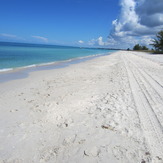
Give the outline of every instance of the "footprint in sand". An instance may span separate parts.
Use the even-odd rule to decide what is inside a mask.
[[[62,144],[65,145],[63,146],[69,145],[75,142],[77,135],[76,134],[70,137],[68,137],[64,139]]]
[[[126,157],[127,149],[124,148],[119,146],[115,146],[112,151],[113,155],[114,153],[115,158],[117,158],[117,160],[121,160]]]
[[[98,157],[101,151],[100,152],[100,148],[99,150],[96,146],[92,147],[91,147],[84,150],[84,154],[85,156]]]
[[[56,160],[59,149],[60,148],[54,147],[49,147],[45,149],[41,152],[40,161],[40,163],[46,163],[44,162],[54,163]]]
[[[63,128],[68,127],[74,122],[73,119],[69,118],[71,119],[67,119],[63,121],[62,122],[57,124],[57,125],[59,128]]]

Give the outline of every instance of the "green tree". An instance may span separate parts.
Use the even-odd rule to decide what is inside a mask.
[[[127,51],[130,51],[130,48],[128,48]]]
[[[153,44],[150,45],[154,46],[155,50],[158,51],[162,51],[163,53],[163,30],[161,30],[161,31],[157,33],[156,38],[157,39],[152,40]]]
[[[136,44],[133,48],[133,50],[142,50],[141,46],[138,44]]]
[[[136,44],[133,48],[133,50],[147,50],[149,49],[145,46],[142,46],[138,44]]]
[[[142,46],[142,50],[147,50],[149,49],[145,46]]]

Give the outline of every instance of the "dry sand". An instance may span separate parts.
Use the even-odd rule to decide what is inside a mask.
[[[101,163],[163,163],[163,55],[154,56],[143,53],[120,51],[108,56],[101,57],[81,63],[72,65],[66,68],[33,72],[31,72],[28,78],[14,80],[0,84],[0,162],[5,163]]]

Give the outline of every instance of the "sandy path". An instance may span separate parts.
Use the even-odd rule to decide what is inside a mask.
[[[162,109],[163,99],[162,91],[163,77],[162,64],[159,62],[148,57],[144,54],[129,52],[117,52],[109,56],[100,57],[86,62],[55,70],[32,72],[28,78],[4,83],[0,85],[0,147],[0,162],[23,162],[27,163],[36,162],[60,163],[75,162],[88,163],[93,162],[127,163],[162,162]]]

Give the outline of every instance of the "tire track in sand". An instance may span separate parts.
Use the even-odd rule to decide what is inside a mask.
[[[162,84],[158,83],[156,79],[155,79],[149,74],[145,71],[141,69],[138,65],[131,61],[131,58],[129,62],[132,67],[136,67],[133,70],[133,72],[137,78],[138,82],[139,82],[140,86],[144,92],[147,97],[149,102],[152,107],[152,108],[160,123],[162,128],[163,128],[163,108],[162,110],[163,104],[163,88]]]
[[[125,64],[127,70],[131,88],[140,119],[145,136],[149,144],[153,158],[153,162],[163,162],[163,121],[160,115],[162,115],[161,108],[160,109],[162,102],[163,104],[163,97],[161,91],[159,91],[163,88],[149,76],[139,68],[129,58],[129,56],[123,54],[121,56]],[[158,109],[160,113],[157,112]]]

